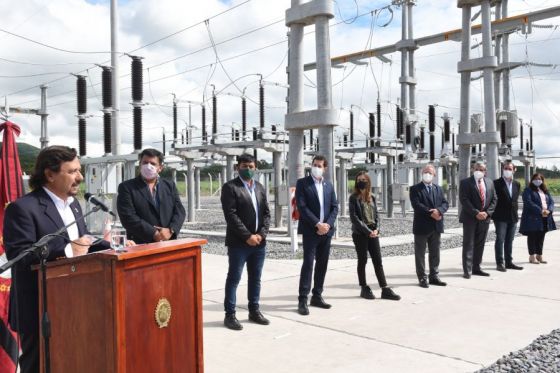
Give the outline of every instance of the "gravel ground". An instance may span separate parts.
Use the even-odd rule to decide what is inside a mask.
[[[560,329],[555,329],[550,334],[540,336],[524,349],[505,355],[490,366],[477,371],[477,373],[512,372],[518,373],[521,372],[541,373],[546,372],[560,372]]]

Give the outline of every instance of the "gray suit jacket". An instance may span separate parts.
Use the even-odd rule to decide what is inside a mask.
[[[493,181],[486,177],[483,178],[486,188],[485,201],[484,206],[481,206],[481,201],[478,187],[474,176],[461,180],[459,190],[459,199],[462,205],[459,221],[463,223],[477,221],[476,216],[481,211],[488,213],[487,223],[494,212],[497,202],[497,195],[495,190]]]

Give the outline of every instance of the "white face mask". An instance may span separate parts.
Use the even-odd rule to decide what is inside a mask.
[[[503,175],[504,177],[510,179],[508,178],[512,178],[513,174],[513,171],[509,170],[503,170]]]
[[[484,172],[480,171],[474,171],[473,175],[476,180],[478,180],[484,177]]]
[[[312,167],[311,170],[312,175],[316,178],[321,178],[323,175],[324,169],[322,168],[316,167]]]
[[[148,180],[152,180],[156,178],[158,175],[157,167],[153,165],[148,163],[149,164],[142,164],[140,170],[141,174],[144,178]]]
[[[430,173],[423,173],[422,175],[422,179],[425,183],[429,184],[431,183],[433,179],[433,175]]]
[[[537,187],[537,188],[541,186],[542,184],[542,180],[540,179],[536,179],[531,182]]]

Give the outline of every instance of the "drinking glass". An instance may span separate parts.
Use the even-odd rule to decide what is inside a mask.
[[[117,253],[121,253],[128,252],[123,248],[125,248],[126,238],[126,230],[122,228],[113,228],[111,231],[111,241],[112,247]]]

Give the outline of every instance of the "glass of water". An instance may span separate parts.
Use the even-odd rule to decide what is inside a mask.
[[[111,244],[113,249],[118,253],[122,253],[127,252],[124,248],[125,248],[126,238],[126,230],[122,228],[113,228],[111,231]]]

